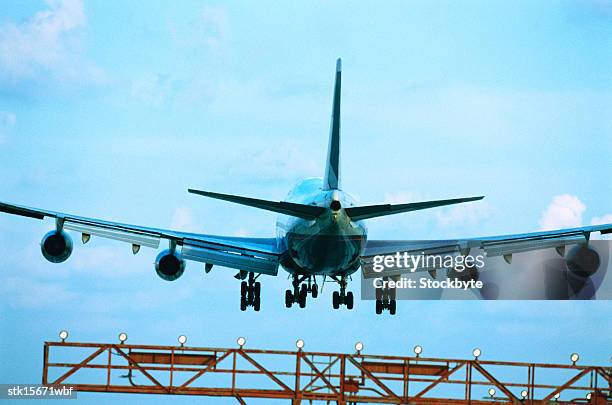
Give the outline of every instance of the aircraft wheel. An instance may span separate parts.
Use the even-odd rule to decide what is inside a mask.
[[[395,315],[396,311],[396,300],[394,299],[392,300],[390,300],[389,307],[389,311],[391,315]]]
[[[246,298],[247,297],[241,297],[240,302],[240,307],[241,311],[245,311],[247,307]]]
[[[256,295],[253,305],[254,309],[256,312],[260,311],[260,296],[258,295]]]
[[[381,314],[382,314],[383,309],[382,300],[378,299],[376,301],[376,314],[380,315]]]
[[[241,297],[246,297],[248,292],[248,285],[246,281],[242,281],[241,284]]]
[[[292,293],[290,290],[286,290],[285,297],[285,304],[287,308],[291,308],[291,307],[293,303],[293,298]]]
[[[255,298],[256,298],[260,297],[261,287],[261,283],[259,282],[255,282],[254,285],[254,294]]]
[[[317,284],[313,284],[311,288],[311,292],[312,298],[317,298],[318,294],[318,286]]]
[[[349,291],[346,295],[346,305],[348,310],[352,310],[353,308],[354,300],[353,293]]]
[[[332,301],[333,307],[334,309],[338,309],[340,304],[340,296],[338,291],[334,291],[332,297]]]

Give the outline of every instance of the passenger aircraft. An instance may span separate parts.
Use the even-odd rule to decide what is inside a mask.
[[[189,189],[190,193],[279,213],[276,237],[268,238],[233,237],[191,233],[124,224],[0,202],[0,211],[37,219],[55,218],[55,228],[44,236],[41,242],[41,250],[44,257],[52,263],[61,263],[68,259],[73,249],[72,241],[66,230],[79,232],[83,243],[89,242],[92,235],[130,243],[134,254],[138,253],[142,246],[157,248],[163,238],[170,246],[157,255],[154,269],[163,280],[174,281],[182,275],[188,260],[203,262],[207,273],[216,265],[239,270],[235,278],[242,280],[240,306],[243,311],[250,306],[259,312],[261,284],[257,280],[261,274],[276,276],[280,266],[292,276],[292,289],[286,290],[285,301],[287,308],[297,303],[301,308],[305,307],[308,293],[315,299],[319,291],[316,275],[337,283],[339,289],[333,292],[333,309],[345,304],[347,309],[353,309],[354,296],[347,288],[348,278],[361,267],[365,274],[371,268],[374,255],[392,255],[398,252],[415,252],[419,254],[446,254],[467,255],[470,249],[482,249],[489,256],[503,256],[509,263],[513,253],[546,248],[556,248],[560,255],[565,255],[565,245],[587,245],[591,232],[612,233],[612,224],[534,233],[445,241],[404,241],[368,240],[364,220],[413,211],[480,200],[483,196],[396,204],[387,204],[356,206],[353,198],[342,189],[340,181],[340,126],[341,60],[337,59],[330,132],[324,177],[303,180],[291,191],[285,200],[281,202]],[[392,315],[396,310],[395,294],[387,292],[377,293],[376,313],[388,310]],[[395,273],[378,275],[393,277],[407,269],[394,269]],[[425,269],[432,274],[438,269]]]

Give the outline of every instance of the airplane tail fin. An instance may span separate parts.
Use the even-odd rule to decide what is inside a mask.
[[[439,200],[419,202],[403,204],[387,204],[350,207],[345,209],[346,214],[354,221],[355,221],[384,216],[425,209],[461,203],[484,199],[484,196],[473,197],[452,199]]]
[[[312,220],[322,214],[325,209],[326,208],[309,205],[280,201],[280,202],[270,201],[233,195],[210,192],[192,189],[187,189],[191,193],[201,195],[207,197],[213,198],[262,209],[296,217]]]
[[[332,111],[329,140],[325,173],[323,187],[327,190],[334,190],[340,188],[340,113],[341,91],[341,73],[342,67],[340,58],[337,58],[336,71]]]

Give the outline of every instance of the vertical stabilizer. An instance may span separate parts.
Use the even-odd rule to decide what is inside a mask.
[[[340,189],[340,117],[341,85],[341,71],[342,67],[340,58],[338,58],[336,65],[336,71],[331,122],[325,174],[324,179],[324,188],[328,190]]]

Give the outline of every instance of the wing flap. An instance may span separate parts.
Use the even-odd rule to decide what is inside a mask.
[[[210,243],[200,240],[184,239],[181,254],[185,259],[238,269],[240,270],[277,276],[278,271],[279,259],[278,255],[259,251],[231,246],[226,246]]]
[[[129,232],[114,228],[98,226],[91,224],[86,224],[77,222],[73,222],[70,218],[66,218],[64,224],[65,229],[87,234],[120,241],[142,246],[158,249],[161,237],[148,234],[133,231]]]

